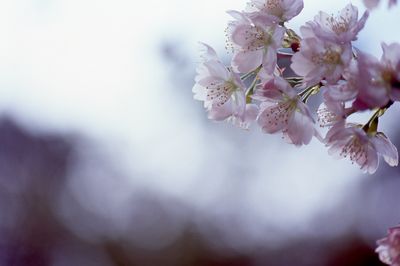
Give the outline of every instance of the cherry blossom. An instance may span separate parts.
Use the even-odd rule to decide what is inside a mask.
[[[252,20],[251,20],[242,13],[235,11],[229,11],[228,13],[237,19],[229,23],[228,29],[229,39],[231,42],[233,47],[234,53],[232,61],[232,66],[235,71],[243,73],[251,71],[262,65],[265,70],[269,73],[273,73],[275,69],[277,60],[277,50],[281,45],[285,31],[284,28],[271,23],[265,16],[260,16]]]
[[[393,43],[389,45],[382,43],[383,54],[381,60],[382,67],[380,75],[381,80],[384,85],[389,91],[389,96],[391,100],[396,101],[400,100],[400,43]]]
[[[244,12],[228,11],[235,21],[229,22],[227,31],[228,43],[233,52],[231,67],[226,67],[218,58],[215,51],[209,46],[204,44],[203,61],[199,64],[193,90],[195,99],[202,101],[210,119],[218,121],[224,120],[246,130],[255,119],[264,133],[272,134],[281,133],[285,141],[296,146],[308,145],[314,136],[328,147],[328,153],[338,158],[347,158],[354,164],[358,165],[363,172],[371,174],[375,173],[382,159],[391,167],[398,165],[398,150],[383,132],[378,131],[379,120],[394,103],[400,100],[400,43],[382,44],[383,53],[380,60],[354,47],[352,43],[364,27],[370,13],[366,11],[359,19],[358,8],[349,3],[336,17],[321,11],[310,21],[300,28],[302,38],[293,30],[284,24],[303,10],[303,1],[293,0],[251,0]],[[377,241],[378,246],[376,250],[382,262],[394,266],[400,266],[400,225],[390,229],[387,237]],[[314,120],[307,104],[309,98],[321,92],[323,93],[322,102],[316,113],[319,126],[328,129],[324,139],[316,129]],[[351,115],[366,110],[374,111],[367,124],[348,123]],[[363,0],[369,9],[376,7],[380,1]],[[389,0],[389,6],[396,4],[397,0]],[[290,67],[287,71],[289,61]]]
[[[360,53],[358,61],[360,74],[363,78],[359,82],[360,91],[354,104],[354,106],[358,109],[362,110],[385,106],[390,101],[400,101],[400,44],[396,43],[388,45],[384,43],[382,44],[383,54],[380,61],[372,56],[364,53]]]
[[[288,142],[298,146],[309,143],[315,133],[313,120],[308,108],[301,100],[293,88],[283,79],[279,77],[275,77],[275,78],[266,83],[264,87],[256,92],[256,99],[262,100],[260,107],[260,112],[257,119],[258,123],[264,132],[270,134],[282,131],[284,137]]]
[[[317,120],[320,127],[331,127],[338,123],[343,122],[348,116],[354,112],[354,110],[352,107],[346,108],[345,103],[332,98],[327,90],[324,94],[324,100],[321,104],[317,111],[318,120]]]
[[[351,45],[338,45],[334,43],[322,41],[317,38],[307,38],[302,40],[300,52],[293,54],[291,68],[296,74],[304,77],[304,83],[309,86],[319,83],[321,80],[325,79],[328,84],[335,84],[341,77],[345,69],[350,63],[352,56]]]
[[[204,48],[203,61],[197,68],[196,83],[193,88],[194,98],[204,102],[204,106],[208,112],[209,119],[220,121],[227,119],[237,125],[246,128],[252,120],[255,120],[258,108],[254,105],[246,105],[245,94],[245,86],[238,75],[228,68],[224,66],[218,58],[213,48],[205,44],[201,44]]]
[[[391,228],[388,231],[388,235],[384,238],[377,241],[378,247],[376,248],[376,252],[380,254],[379,255],[380,260],[386,264],[393,266],[400,266],[400,226],[395,227]]]
[[[332,85],[327,84],[323,86],[326,96],[332,101],[337,101],[344,102],[354,100],[357,96],[360,88],[359,84],[363,78],[359,75],[357,62],[356,60],[352,60],[349,65],[344,71],[342,75],[343,79],[339,80],[336,84]]]
[[[348,157],[352,162],[358,164],[362,171],[372,174],[376,171],[379,163],[379,155],[381,155],[386,162],[391,166],[398,166],[398,153],[396,148],[384,134],[380,132],[366,132],[361,125],[347,124],[344,121],[336,124],[329,130],[325,139],[326,144],[329,148],[329,153],[344,158]]]
[[[357,39],[357,35],[364,26],[369,15],[368,11],[364,13],[360,20],[358,20],[358,11],[357,7],[353,6],[352,4],[348,4],[345,8],[341,10],[340,14],[337,16],[330,15],[324,12],[320,11],[318,15],[314,19],[314,21],[308,22],[307,25],[315,36],[321,39],[328,41],[334,42],[338,44],[344,44],[348,43]]]
[[[303,0],[253,0],[247,4],[246,12],[250,18],[255,18],[259,16],[268,16],[269,20],[275,23],[282,23],[288,21],[299,14],[302,10],[304,6]]]
[[[360,50],[353,45],[369,17],[369,11],[365,11],[361,17],[356,6],[348,4],[335,16],[321,11],[312,20],[301,26],[299,34],[286,23],[301,12],[304,4],[299,0],[251,0],[243,12],[227,11],[234,19],[227,24],[227,46],[233,53],[229,68],[222,64],[211,47],[205,45],[204,61],[199,65],[193,90],[195,99],[203,101],[209,118],[218,121],[224,120],[243,128],[248,128],[255,119],[263,132],[271,134],[282,133],[284,139],[289,143],[299,146],[308,144],[314,136],[327,146],[330,154],[348,158],[365,172],[374,173],[377,169],[381,157],[391,166],[398,166],[398,150],[383,133],[378,131],[379,120],[394,103],[400,100],[400,43],[382,44],[383,53],[380,60]],[[349,123],[355,113],[371,110],[372,116],[365,125]],[[318,100],[322,98],[314,96],[323,93],[322,102],[314,115],[310,111],[308,105],[310,99]],[[324,139],[316,128],[313,116],[321,127],[328,129]],[[377,5],[378,1],[364,0],[371,7]],[[397,1],[390,0],[388,4],[393,5]]]

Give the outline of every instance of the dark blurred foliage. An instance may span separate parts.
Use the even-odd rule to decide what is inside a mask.
[[[71,229],[64,220],[57,203],[67,183],[70,170],[75,160],[79,158],[77,145],[81,145],[82,139],[76,136],[55,134],[32,133],[22,128],[7,117],[0,120],[0,200],[1,212],[0,229],[1,233],[0,248],[0,264],[5,266],[40,265],[137,265],[144,266],[163,265],[225,266],[268,265],[325,265],[329,266],[338,265],[381,265],[372,247],[353,232],[335,239],[323,239],[301,238],[289,241],[284,245],[272,248],[267,242],[250,250],[235,250],[227,246],[211,244],[214,236],[217,240],[222,234],[213,224],[212,220],[199,224],[194,219],[199,216],[207,217],[207,213],[198,213],[186,203],[159,193],[150,191],[132,192],[135,196],[129,204],[139,215],[132,216],[132,221],[126,221],[129,225],[126,234],[113,234],[106,230],[97,214],[84,209],[79,203],[71,198],[69,208],[79,210],[73,220],[79,228],[81,220],[89,220],[90,226],[97,229],[98,238],[88,238]],[[170,230],[176,230],[174,216],[178,213],[187,218],[174,240],[166,246],[150,248],[134,240],[147,241],[146,237],[155,242]]]

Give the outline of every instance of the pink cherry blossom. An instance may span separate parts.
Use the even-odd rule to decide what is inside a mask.
[[[383,54],[380,61],[374,57],[364,53],[360,53],[358,57],[358,62],[360,75],[362,78],[359,83],[360,88],[357,99],[354,103],[355,108],[360,110],[367,109],[371,109],[377,107],[383,107],[390,101],[400,101],[400,44],[396,43],[388,45],[384,43],[382,44]]]
[[[377,241],[378,247],[376,248],[376,252],[379,253],[379,257],[382,262],[389,265],[394,266],[400,266],[400,226],[395,227],[391,228],[388,231],[388,235],[384,238]]]
[[[332,85],[328,84],[322,87],[324,89],[325,93],[329,99],[333,101],[346,102],[355,99],[358,93],[360,80],[363,78],[359,76],[358,69],[357,60],[352,60],[348,67],[344,71],[342,75],[343,79],[338,81],[336,84]]]
[[[352,55],[351,45],[340,45],[330,42],[323,41],[317,38],[306,38],[301,41],[300,52],[295,53],[292,59],[291,69],[298,75],[304,77],[304,82],[306,86],[314,85],[325,79],[328,84],[335,84],[341,77],[344,71],[351,61]],[[302,32],[306,28],[302,26]]]
[[[357,96],[358,90],[358,86],[354,86],[351,82],[344,80],[339,80],[337,84],[333,85],[327,85],[322,88],[326,89],[326,93],[329,94],[330,98],[335,101],[348,101],[353,99]]]
[[[272,134],[281,131],[284,137],[288,142],[298,146],[309,143],[311,140],[315,132],[314,123],[308,108],[301,100],[294,89],[283,79],[279,77],[275,77],[266,83],[264,87],[256,92],[255,98],[262,101],[260,108],[261,109],[257,119],[258,123],[264,132]]]
[[[334,125],[328,132],[325,140],[326,144],[329,148],[329,153],[344,158],[348,157],[352,162],[359,165],[362,171],[372,174],[376,171],[379,163],[379,155],[381,155],[386,162],[391,166],[398,166],[398,153],[396,148],[384,134],[380,132],[373,134],[365,132],[360,125],[348,124],[344,121]]]
[[[247,7],[243,12],[227,11],[234,18],[229,23],[226,33],[227,39],[227,48],[231,48],[233,54],[230,66],[226,67],[217,57],[216,53],[211,47],[204,45],[203,61],[197,68],[196,83],[193,88],[194,97],[203,102],[209,118],[218,121],[224,120],[243,128],[248,128],[255,119],[265,133],[274,134],[280,132],[285,140],[297,146],[308,144],[314,136],[328,147],[330,154],[348,158],[365,172],[375,173],[381,159],[391,166],[398,166],[398,153],[396,148],[382,132],[378,132],[379,119],[396,101],[400,101],[400,44],[382,44],[383,53],[380,60],[355,48],[352,42],[357,40],[359,32],[363,29],[369,16],[369,9],[360,16],[356,6],[349,4],[336,15],[330,15],[321,11],[313,19],[300,28],[300,35],[291,28],[286,23],[301,12],[304,5],[303,0],[249,0]],[[327,132],[324,139],[315,127],[315,122],[307,105],[309,99],[318,100],[315,96],[323,92],[323,101],[316,113],[319,125]],[[365,125],[348,123],[349,116],[367,110],[375,110]],[[379,4],[379,0],[363,0],[371,9]],[[397,0],[389,0],[389,6],[396,4]]]
[[[302,0],[253,0],[248,3],[246,11],[248,13],[249,17],[254,18],[260,15],[265,15],[269,17],[269,19],[275,23],[282,23],[288,21],[299,14],[303,10],[304,5]]]
[[[314,21],[308,22],[307,25],[311,30],[315,36],[321,39],[328,41],[334,42],[340,44],[345,44],[357,40],[357,34],[364,26],[369,14],[367,11],[364,13],[360,20],[358,20],[358,11],[357,7],[353,6],[352,4],[348,4],[345,8],[341,10],[340,14],[337,16],[330,15],[324,12],[320,11],[318,15],[314,17]]]
[[[228,120],[241,127],[247,128],[250,122],[256,118],[258,108],[253,105],[246,105],[245,94],[245,86],[238,75],[228,68],[227,69],[218,58],[213,48],[205,44],[202,44],[205,50],[202,56],[204,61],[198,65],[197,74],[195,79],[196,83],[193,88],[194,98],[204,102],[204,106],[208,112],[209,119],[220,121],[228,119]]]
[[[318,120],[317,120],[320,127],[331,127],[338,123],[343,122],[348,116],[354,112],[354,109],[351,107],[346,108],[345,103],[332,98],[328,92],[329,91],[325,91],[323,98],[324,100],[321,104],[317,111]]]
[[[360,88],[356,99],[353,104],[354,107],[359,110],[371,109],[384,106],[389,100],[385,87],[381,86],[376,82],[376,78],[379,77],[379,74],[381,67],[380,63],[377,58],[374,57],[365,53],[359,53],[357,58],[359,75],[364,78],[359,80],[358,87]]]
[[[389,45],[382,43],[383,54],[381,60],[382,67],[381,76],[382,80],[389,89],[390,98],[394,101],[400,100],[400,43],[393,43]]]
[[[277,49],[281,46],[285,30],[284,28],[271,23],[265,16],[260,16],[252,20],[251,20],[242,13],[235,11],[229,11],[228,13],[237,19],[229,23],[228,30],[229,39],[232,44],[234,52],[232,62],[232,66],[234,70],[241,73],[245,73],[253,70],[262,65],[265,70],[269,73],[273,73],[275,69],[277,60]]]
[[[245,107],[244,114],[240,115],[233,115],[227,119],[229,122],[236,126],[244,129],[248,129],[251,123],[251,122],[255,121],[259,112],[259,107],[255,104],[246,104]]]

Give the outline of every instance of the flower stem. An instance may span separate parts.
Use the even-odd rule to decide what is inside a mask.
[[[251,103],[251,97],[254,93],[254,90],[257,84],[258,78],[258,72],[257,74],[249,88],[246,93],[246,103]]]
[[[262,65],[260,65],[260,66],[256,68],[256,69],[245,74],[240,77],[242,78],[240,79],[245,80],[251,76],[255,74],[257,75],[261,69]]]
[[[296,87],[295,86],[302,83],[303,82],[303,78],[299,77],[286,77],[285,79],[292,87]]]
[[[301,81],[304,79],[301,77],[287,77],[284,79],[288,80]]]
[[[301,100],[305,103],[307,103],[308,99],[311,95],[314,95],[318,93],[322,85],[318,84],[307,88],[299,93],[297,94],[303,99]]]
[[[262,65],[260,65],[260,66],[251,72],[245,75],[252,76],[250,75],[255,74],[255,76],[250,86],[246,92],[246,104],[251,103],[252,100],[251,97],[254,93],[254,90],[257,84],[258,79],[259,79],[258,75],[261,69],[262,69]]]
[[[379,121],[379,117],[383,116],[384,114],[388,109],[391,105],[392,104],[388,104],[388,105],[382,108],[377,109],[368,121],[362,128],[365,132],[372,134],[378,133],[377,132],[377,130]]]

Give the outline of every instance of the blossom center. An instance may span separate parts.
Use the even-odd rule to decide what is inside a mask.
[[[323,58],[324,62],[329,64],[333,64],[335,65],[340,64],[341,60],[341,56],[338,52],[331,49],[326,49],[328,50],[324,53]]]
[[[326,26],[332,29],[332,31],[336,33],[336,34],[340,34],[348,31],[349,29],[349,18],[347,17],[339,16],[341,17],[336,17],[330,16],[330,17],[326,19]]]
[[[265,116],[270,117],[269,124],[273,124],[277,125],[279,121],[288,124],[289,120],[289,119],[297,107],[297,100],[295,99],[286,99],[275,106],[269,109],[269,112]]]
[[[230,81],[226,81],[222,82],[212,82],[207,86],[206,87],[207,95],[206,99],[214,104],[218,105],[216,106],[221,106],[227,102],[230,98],[235,90],[238,88],[234,82]]]
[[[352,137],[343,148],[340,154],[341,156],[345,157],[349,156],[350,160],[353,162],[360,162],[362,163],[361,167],[363,167],[367,162],[367,155],[365,147],[358,137],[354,136],[352,136]]]
[[[336,114],[331,111],[326,107],[317,109],[318,121],[321,127],[323,127],[331,125],[340,120],[340,117]]]
[[[391,87],[395,88],[400,89],[400,80],[398,80],[395,73],[390,69],[387,69],[383,71],[381,75],[383,81]]]
[[[282,17],[283,15],[283,10],[281,4],[281,0],[268,0],[264,5],[264,9],[270,14],[274,15],[278,17]]]
[[[248,51],[254,51],[258,50],[263,49],[268,46],[272,43],[272,37],[271,33],[267,32],[259,27],[255,26],[251,28],[253,29],[245,32],[246,36],[245,39],[249,41],[247,47],[243,47]]]
[[[330,48],[329,48],[323,53],[314,55],[312,58],[312,61],[317,64],[322,65],[328,64],[333,65],[337,65],[341,64],[341,54],[338,52]]]

